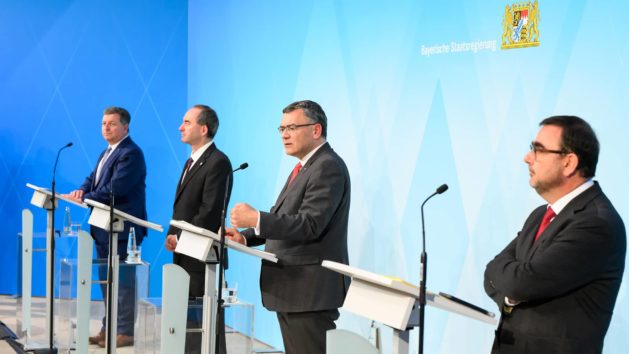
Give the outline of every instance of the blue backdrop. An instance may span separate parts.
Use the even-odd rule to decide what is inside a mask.
[[[246,201],[261,209],[269,209],[295,161],[285,156],[276,131],[284,105],[305,97],[320,102],[329,116],[329,142],[348,164],[353,186],[350,222],[350,262],[355,266],[418,283],[420,235],[419,203],[441,183],[448,183],[451,190],[430,202],[426,211],[429,260],[428,288],[451,293],[487,308],[497,310],[481,288],[484,265],[515,236],[529,211],[544,202],[530,189],[523,157],[541,119],[554,114],[577,114],[591,122],[602,143],[597,179],[626,221],[629,216],[628,170],[622,152],[628,150],[629,123],[623,108],[629,89],[629,35],[624,29],[627,2],[540,1],[540,47],[500,50],[503,15],[508,1],[351,1],[347,0],[293,1],[168,2],[72,1],[43,4],[32,1],[16,3],[0,0],[0,111],[4,116],[0,122],[0,211],[5,231],[0,256],[5,270],[0,275],[0,293],[15,292],[15,241],[21,208],[30,207],[26,181],[48,187],[55,151],[69,140],[77,145],[65,152],[57,175],[58,189],[67,191],[80,184],[105,146],[99,131],[102,108],[113,104],[127,107],[132,113],[131,133],[146,152],[148,169],[149,220],[167,225],[176,182],[188,152],[176,129],[188,105],[206,103],[217,109],[221,122],[216,144],[229,155],[234,165],[247,161],[252,167],[236,175],[232,203]],[[493,337],[492,327],[430,308],[427,319],[427,350],[431,353],[487,353]],[[261,308],[258,286],[259,261],[235,255],[230,262],[227,280],[238,285],[239,297],[256,304],[255,336],[280,348],[282,344],[274,315]],[[605,353],[619,353],[629,346],[629,296],[624,282],[606,342]],[[164,235],[152,232],[143,247],[144,258],[151,262],[151,294],[159,295],[162,264],[171,260],[162,245]],[[338,325],[368,336],[369,321],[343,311]],[[44,213],[36,210],[39,230],[43,228]],[[438,53],[428,48],[464,48]],[[390,331],[385,331],[385,352],[389,350]],[[410,348],[416,348],[417,335],[413,332]],[[73,208],[73,215],[86,216]]]

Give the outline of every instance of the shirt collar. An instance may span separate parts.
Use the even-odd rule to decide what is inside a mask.
[[[213,140],[210,140],[209,142],[205,144],[193,153],[191,154],[190,159],[191,157],[193,161],[192,164],[194,164],[203,154],[213,143]]]
[[[300,162],[303,168],[307,162],[323,145],[327,143],[328,142],[323,142],[323,143],[313,149],[300,160]]]
[[[128,133],[127,135],[120,140],[116,143],[112,145],[109,145],[110,151],[110,153],[114,151],[120,144],[122,141],[129,137]]]
[[[589,188],[594,185],[593,179],[590,179],[579,186],[569,193],[558,199],[555,203],[550,206],[557,215],[564,209],[566,205],[579,195],[585,191]]]

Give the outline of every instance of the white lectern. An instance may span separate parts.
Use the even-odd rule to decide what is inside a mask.
[[[324,267],[352,278],[351,283],[344,302],[343,309],[362,316],[382,323],[394,329],[393,348],[393,354],[404,354],[409,352],[409,330],[419,325],[419,314],[416,310],[419,297],[419,288],[407,282],[373,273],[343,264],[326,260],[321,264]],[[496,325],[495,314],[479,308],[475,309],[467,305],[449,299],[441,295],[427,291],[426,296],[427,305],[475,319],[492,325]]]
[[[38,344],[28,342],[32,335],[30,322],[31,314],[32,295],[31,293],[32,271],[32,255],[31,251],[32,247],[33,227],[33,218],[31,213],[23,211],[23,242],[22,246],[23,260],[22,268],[23,274],[22,280],[23,292],[22,331],[21,335],[24,335],[24,346],[25,350],[30,350],[44,348]],[[53,250],[53,240],[48,236],[53,234],[54,225],[52,225],[53,216],[52,199],[52,193],[50,190],[27,183],[26,186],[34,191],[31,200],[31,204],[37,207],[47,210],[46,245],[46,310],[45,314],[47,326],[52,327],[54,315],[53,306],[54,296],[51,292],[54,281]],[[77,206],[87,209],[87,205],[83,203],[78,203],[71,199],[57,193],[55,193],[55,208],[58,200],[62,200]]]
[[[193,225],[184,221],[171,220],[170,224],[180,229],[181,231],[175,252],[187,255],[205,263],[205,289],[203,299],[202,340],[202,354],[214,354],[215,346],[215,320],[218,312],[217,307],[216,271],[217,261],[213,247],[214,243],[220,244],[220,238],[216,233]],[[273,254],[245,246],[233,241],[226,239],[225,245],[229,248],[249,255],[275,263],[279,260]],[[187,297],[181,300],[187,301]]]
[[[113,221],[111,216],[112,212],[110,206],[104,204],[90,199],[84,199],[85,203],[93,208],[88,221],[90,225],[95,226],[110,232],[110,224],[112,229],[112,238],[109,240],[110,244],[110,253],[108,259],[108,271],[106,312],[108,319],[106,329],[106,349],[108,353],[116,351],[117,323],[118,276],[119,268],[119,261],[117,248],[118,240],[118,233],[124,231],[124,222],[131,222],[137,225],[161,232],[163,232],[162,226],[157,224],[146,221],[114,208],[113,211]]]

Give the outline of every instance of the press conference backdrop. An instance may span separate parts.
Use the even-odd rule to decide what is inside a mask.
[[[556,114],[576,114],[592,123],[602,143],[597,179],[626,221],[629,217],[628,171],[622,153],[629,150],[626,134],[629,124],[624,109],[629,79],[629,39],[624,27],[627,2],[539,1],[539,46],[502,50],[504,8],[513,1],[305,1],[157,2],[95,2],[16,3],[0,0],[0,54],[1,169],[0,210],[4,227],[0,292],[15,293],[16,247],[20,210],[30,205],[26,181],[48,187],[56,149],[71,140],[77,145],[65,152],[57,174],[58,190],[69,190],[79,185],[105,147],[98,128],[103,107],[114,104],[125,106],[132,112],[131,134],[145,150],[148,168],[147,187],[150,220],[166,225],[169,220],[176,181],[189,150],[180,141],[176,130],[187,107],[200,102],[214,106],[222,120],[216,142],[236,165],[247,160],[251,168],[236,175],[232,203],[244,201],[264,210],[270,208],[296,160],[284,155],[277,130],[283,106],[297,99],[311,99],[321,103],[329,118],[328,141],[347,163],[352,179],[352,202],[349,230],[350,262],[357,267],[418,283],[420,243],[419,203],[442,183],[448,183],[450,190],[430,201],[426,209],[429,290],[451,293],[497,312],[481,287],[484,267],[516,234],[530,210],[543,202],[528,185],[527,167],[522,160],[542,118]],[[487,353],[493,337],[493,327],[431,308],[427,311],[426,348],[429,353]],[[238,297],[256,304],[255,333],[262,340],[281,348],[281,339],[274,315],[262,309],[258,287],[259,261],[234,254],[226,277],[231,287],[238,286]],[[629,310],[628,285],[623,283],[605,346],[605,353],[618,353],[628,346]],[[160,295],[162,264],[171,258],[162,246],[164,235],[152,232],[144,244],[143,257],[151,263],[151,294]],[[344,311],[337,325],[368,336],[370,322]],[[36,210],[37,229],[43,230],[44,213]],[[390,350],[391,332],[384,329],[385,352]],[[410,346],[416,349],[417,335],[414,330]],[[72,211],[85,219],[84,211]]]

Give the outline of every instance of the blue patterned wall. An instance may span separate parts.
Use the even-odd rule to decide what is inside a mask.
[[[526,49],[465,51],[423,56],[422,48],[453,44],[500,41],[503,11],[508,1],[331,1],[231,1],[227,3],[200,1],[61,1],[49,2],[0,0],[0,219],[3,223],[3,271],[0,275],[0,294],[16,292],[16,236],[21,208],[31,207],[26,182],[49,187],[55,150],[70,140],[76,145],[65,152],[57,174],[58,190],[67,191],[80,184],[105,146],[99,131],[102,108],[113,104],[127,107],[132,115],[131,133],[147,155],[149,220],[165,225],[169,222],[175,184],[189,149],[179,141],[177,128],[187,107],[200,102],[215,107],[222,122],[216,141],[236,165],[245,160],[252,166],[236,176],[232,203],[243,201],[268,210],[295,162],[284,154],[276,130],[283,106],[294,100],[308,98],[320,102],[329,116],[329,142],[347,161],[353,184],[350,230],[350,260],[355,266],[418,283],[420,230],[419,205],[440,183],[449,183],[450,190],[429,203],[426,211],[429,261],[428,288],[448,292],[490,309],[495,307],[482,290],[482,273],[487,262],[514,237],[530,210],[543,202],[527,185],[527,171],[522,159],[541,119],[552,114],[579,114],[591,122],[603,143],[597,178],[626,221],[629,214],[628,170],[623,152],[628,150],[629,123],[624,108],[629,86],[629,37],[624,27],[627,2],[541,1],[540,46]],[[493,334],[492,327],[430,308],[427,319],[427,350],[431,353],[487,353]],[[256,303],[256,336],[281,348],[281,339],[274,315],[261,308],[258,285],[259,261],[235,255],[226,279],[237,284],[240,298]],[[606,342],[605,353],[619,353],[629,346],[629,296],[624,283]],[[151,294],[158,296],[161,286],[161,265],[172,258],[162,247],[163,234],[152,233],[144,243],[143,255],[151,264]],[[368,336],[369,321],[343,311],[338,325]],[[44,213],[35,210],[36,230],[43,230]],[[73,217],[85,220],[85,212],[72,208]],[[384,346],[390,346],[390,332],[385,331]],[[412,333],[411,348],[416,348],[417,334]]]
[[[543,202],[528,185],[527,167],[522,160],[542,118],[555,114],[578,114],[591,122],[603,143],[597,178],[626,221],[629,217],[628,171],[621,152],[628,150],[629,123],[623,110],[629,87],[627,83],[629,39],[624,25],[628,2],[540,1],[540,47],[501,50],[502,18],[508,1],[298,1],[232,1],[227,4],[192,0],[189,4],[189,104],[201,101],[217,106],[223,121],[219,135],[228,141],[222,145],[234,162],[248,161],[252,167],[237,176],[232,202],[246,201],[263,210],[271,207],[295,160],[285,156],[276,131],[283,107],[294,100],[308,98],[320,102],[329,116],[329,142],[348,164],[353,184],[350,229],[350,262],[355,266],[418,283],[420,240],[419,204],[442,183],[449,183],[450,191],[429,202],[426,210],[429,262],[428,284],[431,290],[451,293],[495,311],[495,306],[481,288],[485,264],[514,237],[530,211]],[[427,319],[427,352],[432,353],[488,353],[493,337],[493,327],[430,308]],[[258,283],[259,261],[236,258],[228,275],[245,299],[256,299],[256,335],[280,347],[281,342],[274,315],[260,309]],[[629,327],[628,284],[623,284],[606,344],[606,353],[617,353],[629,346],[625,332]],[[368,336],[369,321],[343,311],[338,325]],[[443,45],[453,49],[452,42],[464,46],[468,43],[484,46],[479,49],[423,56],[421,49]],[[417,334],[413,333],[410,348],[416,348]],[[383,342],[390,349],[390,331]]]
[[[52,170],[57,149],[72,140],[75,146],[63,152],[57,172],[57,191],[67,192],[79,186],[95,166],[98,156],[106,147],[100,128],[103,108],[112,105],[127,107],[132,117],[130,129],[132,138],[143,148],[147,161],[147,201],[149,219],[166,226],[171,215],[175,187],[188,152],[186,145],[180,143],[177,128],[186,109],[187,85],[187,3],[179,1],[144,2],[136,1],[2,1],[0,5],[0,144],[0,219],[3,223],[3,245],[0,249],[3,270],[0,274],[0,293],[15,293],[17,282],[17,233],[21,228],[21,208],[30,208],[35,214],[35,231],[45,231],[45,212],[30,205],[30,193],[24,184],[28,182],[50,188]],[[144,258],[151,263],[151,292],[158,296],[161,291],[161,264],[172,261],[171,254],[162,248],[164,235],[152,231],[143,244]],[[35,270],[34,295],[44,295],[43,263],[39,262]],[[77,207],[72,207],[71,216],[87,227],[87,212]],[[72,256],[73,243],[60,239],[58,255]],[[57,228],[61,227],[62,212],[57,212]],[[45,256],[35,255],[42,262]]]

